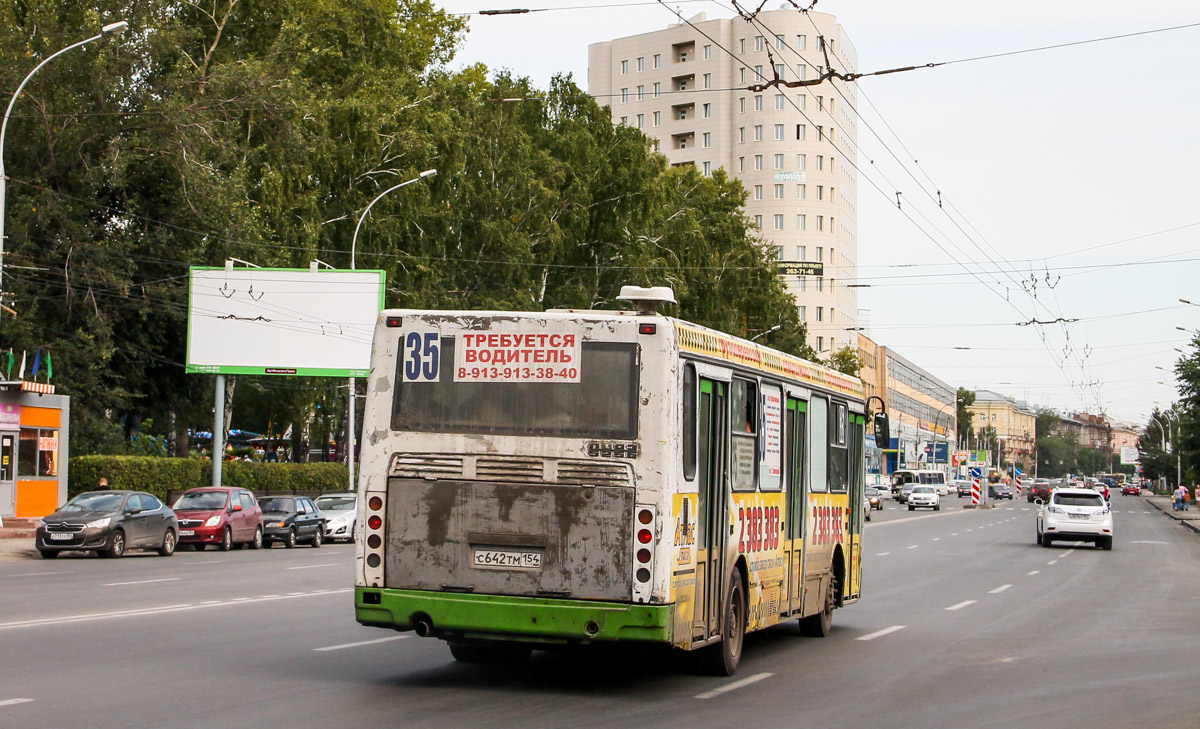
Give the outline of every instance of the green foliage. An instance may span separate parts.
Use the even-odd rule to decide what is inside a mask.
[[[840,372],[857,377],[859,374],[859,365],[856,348],[849,345],[847,345],[832,353],[828,361],[829,366]]]
[[[107,478],[110,488],[146,491],[162,498],[193,488],[211,485],[212,461],[186,458],[165,458],[130,456],[80,456],[69,459],[69,496],[95,489],[101,477]],[[245,488],[257,493],[304,491],[348,491],[348,473],[344,464],[332,463],[251,463],[232,461],[222,464],[222,482],[224,486]]]
[[[957,406],[956,410],[958,439],[960,447],[966,447],[969,435],[973,430],[973,421],[974,413],[969,408],[975,403],[976,395],[974,391],[965,388],[959,387],[956,394]]]

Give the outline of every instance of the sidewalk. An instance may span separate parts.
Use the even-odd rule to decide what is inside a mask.
[[[34,539],[38,519],[26,519],[6,518],[0,528],[0,561],[30,558],[39,556],[35,548]]]
[[[1187,511],[1174,511],[1172,507],[1173,501],[1169,496],[1145,495],[1142,497],[1153,507],[1164,513],[1164,515],[1177,521],[1186,527],[1200,534],[1200,509],[1194,502]]]

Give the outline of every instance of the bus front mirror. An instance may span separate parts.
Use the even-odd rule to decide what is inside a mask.
[[[885,412],[879,412],[874,414],[873,425],[875,441],[878,448],[885,449],[890,447],[890,429],[888,417]]]

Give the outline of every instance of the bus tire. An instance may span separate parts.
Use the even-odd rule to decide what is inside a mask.
[[[825,597],[823,609],[819,613],[800,619],[798,624],[801,635],[808,637],[827,637],[831,632],[833,613],[836,606],[837,578],[837,573],[833,571]]]
[[[718,676],[731,676],[735,673],[741,657],[744,645],[747,611],[747,603],[745,591],[740,572],[734,569],[729,578],[729,586],[722,616],[721,642],[702,649],[702,664],[706,673]]]

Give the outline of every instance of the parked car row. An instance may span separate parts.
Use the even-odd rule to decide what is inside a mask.
[[[128,549],[156,550],[161,556],[170,556],[181,543],[200,551],[212,546],[222,551],[247,546],[251,549],[267,548],[277,541],[290,548],[301,542],[319,548],[327,538],[353,539],[357,495],[351,493],[322,495],[316,501],[305,496],[269,496],[259,499],[247,489],[227,487],[205,487],[188,490],[170,508],[152,494],[128,490],[93,491],[78,495],[41,521],[36,531],[36,547],[44,558],[54,558],[64,551],[94,551],[105,557],[122,557]]]

